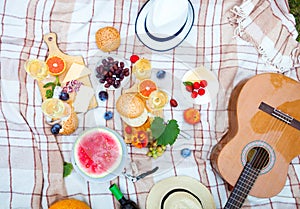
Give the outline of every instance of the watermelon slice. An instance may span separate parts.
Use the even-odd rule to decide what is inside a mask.
[[[117,172],[116,170],[121,166],[123,158],[123,153],[124,153],[120,138],[113,132],[111,130],[102,128],[97,128],[85,132],[79,137],[74,146],[74,159],[76,167],[85,175],[91,178],[101,178],[110,174],[113,173],[113,174]]]

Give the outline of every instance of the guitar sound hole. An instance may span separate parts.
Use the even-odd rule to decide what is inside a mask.
[[[266,166],[267,166],[270,160],[270,156],[267,150],[262,147],[252,147],[254,148],[250,149],[247,155],[247,162],[250,162],[254,168],[261,169],[262,169]]]

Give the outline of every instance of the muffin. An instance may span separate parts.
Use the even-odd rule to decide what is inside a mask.
[[[120,35],[118,30],[113,27],[108,27],[110,26],[106,27],[105,27],[98,30],[95,35],[96,43],[99,49],[100,49],[105,52],[109,52],[117,49],[120,45],[121,40],[120,39]]]

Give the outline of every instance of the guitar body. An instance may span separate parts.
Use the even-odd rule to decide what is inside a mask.
[[[268,156],[268,160],[263,160],[262,165],[262,169],[249,193],[250,195],[258,197],[270,197],[274,196],[280,192],[285,184],[289,165],[293,158],[300,154],[300,128],[296,128],[273,116],[259,109],[260,104],[263,102],[290,116],[300,122],[300,83],[283,75],[274,73],[266,73],[257,75],[242,83],[233,91],[232,97],[229,106],[229,131],[217,145],[213,149],[211,157],[212,165],[216,169],[223,179],[233,186],[235,185],[247,161],[258,148],[264,151]]]

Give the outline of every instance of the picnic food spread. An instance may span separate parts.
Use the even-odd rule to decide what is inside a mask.
[[[12,4],[5,0],[1,38],[1,85],[0,148],[3,158],[0,164],[1,172],[0,201],[4,208],[122,208],[125,201],[135,208],[222,208],[241,207],[252,208],[274,207],[295,209],[299,204],[297,187],[299,183],[298,168],[299,148],[297,138],[300,129],[297,92],[299,76],[299,47],[292,40],[296,34],[292,17],[287,14],[288,8],[279,9],[288,2],[254,1],[244,1],[241,6],[234,6],[235,2],[203,2],[182,0],[140,1],[98,1],[91,3],[76,1],[58,1],[40,5],[30,1],[12,9]],[[109,192],[108,185],[118,185],[120,189],[115,197]],[[245,174],[254,188],[244,186],[243,178]],[[168,8],[160,9],[172,4],[171,16]],[[248,193],[256,197],[268,197],[263,199],[248,197]],[[264,82],[253,83],[264,77]],[[241,192],[244,197],[237,200]],[[292,76],[296,81],[287,78]]]

